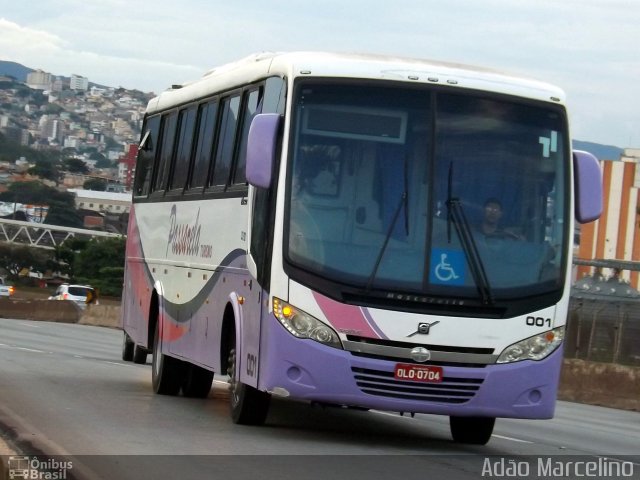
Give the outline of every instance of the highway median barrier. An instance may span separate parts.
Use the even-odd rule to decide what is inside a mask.
[[[6,318],[30,320],[58,322],[63,323],[78,323],[81,313],[81,309],[71,301],[59,301],[35,299],[14,299],[0,298],[0,318]]]
[[[84,309],[79,319],[78,323],[86,325],[100,326],[114,328],[120,328],[120,305],[95,305],[91,304]]]
[[[0,318],[5,318],[66,323],[74,323],[115,328],[119,328],[120,318],[120,305],[89,305],[83,308],[71,301],[35,299],[12,299],[0,298]]]

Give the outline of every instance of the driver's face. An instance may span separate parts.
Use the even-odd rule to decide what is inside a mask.
[[[490,203],[485,206],[485,217],[486,221],[493,224],[497,224],[500,220],[502,215],[502,210],[499,204],[494,203]]]

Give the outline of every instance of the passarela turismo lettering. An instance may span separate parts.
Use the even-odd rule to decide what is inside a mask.
[[[177,216],[177,205],[173,204],[170,215],[170,224],[166,255],[168,255],[170,249],[173,254],[178,255],[184,255],[195,256],[199,254],[200,248],[200,240],[201,226],[199,223],[199,217],[200,209],[198,209],[194,223],[178,223]]]

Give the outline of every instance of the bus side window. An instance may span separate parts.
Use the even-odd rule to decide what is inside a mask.
[[[218,102],[216,100],[200,105],[198,112],[198,134],[191,175],[190,188],[200,188],[205,186],[213,153],[213,149],[216,129],[216,124],[218,109]]]
[[[169,189],[174,190],[180,190],[184,189],[188,173],[190,162],[193,139],[195,131],[196,106],[192,106],[187,109],[181,110],[179,116],[179,130],[177,140],[178,142],[174,159],[173,168],[173,172],[171,176]]]
[[[251,91],[246,95],[246,99],[244,103],[244,110],[242,118],[242,123],[239,150],[233,176],[233,184],[246,184],[246,156],[248,135],[252,120],[257,114],[261,112],[263,96],[263,88],[261,87]]]
[[[161,146],[157,163],[157,167],[154,173],[153,191],[163,190],[166,186],[169,169],[174,150],[176,128],[177,124],[177,113],[174,112],[162,117],[161,142]]]
[[[134,185],[134,196],[146,196],[149,192],[151,182],[152,172],[157,151],[159,130],[160,130],[160,116],[149,117],[146,121],[143,129],[144,135],[143,134],[144,144],[140,144],[136,166],[136,173]]]
[[[211,186],[225,186],[228,181],[233,157],[238,118],[240,110],[240,93],[222,100],[222,117],[220,127],[218,146],[216,151],[213,175]]]

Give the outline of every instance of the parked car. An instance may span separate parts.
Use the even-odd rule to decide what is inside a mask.
[[[82,308],[85,308],[88,303],[97,303],[97,292],[93,287],[86,285],[81,285],[61,284],[56,290],[53,295],[49,297],[49,300],[69,300],[74,302]]]
[[[7,285],[4,279],[5,278],[0,277],[0,296],[5,297],[11,297],[15,292],[15,287],[11,285]]]

